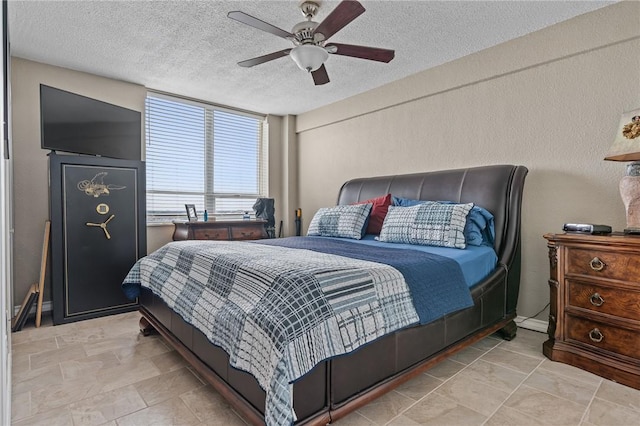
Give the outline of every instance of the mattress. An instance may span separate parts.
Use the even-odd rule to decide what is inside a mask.
[[[498,259],[494,249],[488,245],[478,246],[468,246],[464,249],[429,246],[382,242],[375,240],[375,235],[367,234],[362,240],[347,240],[356,244],[361,244],[400,249],[416,250],[419,251],[447,257],[457,262],[460,266],[467,286],[471,288],[480,282],[490,274],[495,269]],[[342,238],[323,237],[321,238],[336,239],[346,241]]]

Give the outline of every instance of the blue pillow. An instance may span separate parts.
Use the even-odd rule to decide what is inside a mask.
[[[467,223],[465,227],[465,238],[467,238],[467,243],[475,246],[486,245],[493,246],[495,238],[494,218],[492,214],[482,207],[474,206],[467,218]]]
[[[417,205],[426,203],[426,201],[403,198],[400,197],[392,196],[392,205],[396,206],[405,207],[411,207]]]
[[[477,246],[486,245],[493,246],[495,238],[494,216],[484,208],[474,205],[468,215],[464,230],[464,234],[467,244]],[[394,206],[409,207],[429,202],[427,201],[410,199],[393,196],[392,201]],[[438,201],[439,203],[448,204],[455,203],[451,201]]]

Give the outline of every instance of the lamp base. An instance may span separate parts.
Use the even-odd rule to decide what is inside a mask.
[[[627,230],[640,230],[640,162],[632,162],[627,167],[627,175],[621,179],[619,188],[621,197],[625,207],[626,215],[626,226],[625,233],[636,233],[634,232],[627,232]]]
[[[630,227],[624,229],[624,234],[636,235],[640,235],[640,228],[636,227]]]

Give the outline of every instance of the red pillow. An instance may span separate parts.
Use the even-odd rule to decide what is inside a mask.
[[[388,212],[388,208],[392,203],[392,197],[391,193],[386,195],[352,204],[362,204],[369,203],[373,204],[370,215],[366,233],[369,234],[380,234],[384,220]]]

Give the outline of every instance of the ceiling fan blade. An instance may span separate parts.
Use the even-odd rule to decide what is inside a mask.
[[[327,51],[334,54],[359,58],[388,63],[394,58],[395,54],[394,50],[355,45],[331,43],[327,47]],[[337,50],[332,49],[333,45]]]
[[[230,11],[227,16],[232,19],[244,24],[258,29],[275,35],[286,39],[294,37],[293,34],[279,28],[261,20],[245,13],[240,11]]]
[[[323,63],[323,65],[315,71],[311,72],[314,82],[315,85],[323,85],[329,82],[330,81],[325,67]]]
[[[314,31],[314,34],[319,33],[323,34],[326,40],[339,31],[365,11],[365,8],[357,1],[345,0],[340,3],[318,26]]]
[[[291,49],[283,49],[285,50],[274,52],[269,54],[254,58],[238,62],[238,65],[245,67],[251,67],[282,57],[289,55]]]

